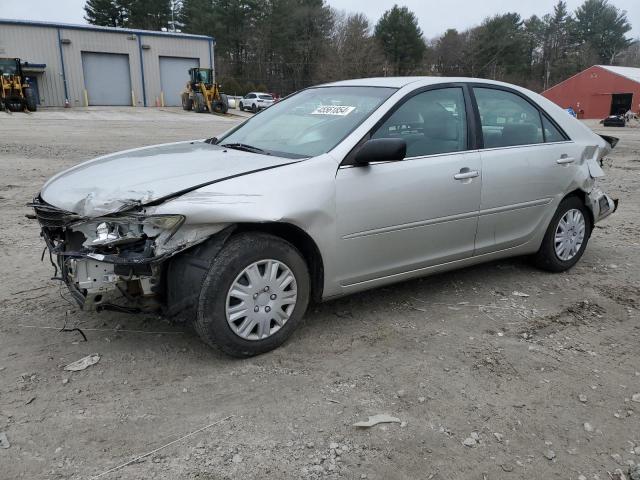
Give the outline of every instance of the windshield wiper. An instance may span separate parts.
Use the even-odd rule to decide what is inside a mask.
[[[226,143],[219,146],[224,147],[253,153],[257,153],[271,155],[261,148],[241,143]]]

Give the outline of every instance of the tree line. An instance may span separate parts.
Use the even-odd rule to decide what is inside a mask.
[[[373,25],[363,13],[348,13],[334,9],[323,0],[86,0],[85,19],[94,25],[175,31],[209,35],[216,39],[216,76],[228,94],[243,94],[252,89],[286,94],[313,84],[341,79],[374,76],[409,75],[474,76],[506,81],[540,91],[594,64],[626,65],[640,67],[640,42],[627,36],[632,27],[625,13],[607,0],[586,0],[572,13],[565,2],[560,0],[547,15],[522,18],[518,13],[505,13],[487,17],[478,25],[463,31],[449,29],[436,38],[426,39],[415,14],[406,7],[393,6]]]

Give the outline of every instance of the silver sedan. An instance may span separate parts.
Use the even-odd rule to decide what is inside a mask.
[[[529,255],[540,268],[557,273],[573,266],[582,256],[595,223],[614,212],[618,204],[597,187],[603,157],[614,147],[617,139],[599,136],[542,96],[516,86],[481,79],[408,77],[349,80],[301,90],[217,138],[147,147],[108,155],[78,165],[50,179],[32,202],[57,273],[82,308],[159,312],[193,323],[204,341],[236,356],[251,356],[282,345],[299,323],[310,301],[322,301],[399,281],[509,256]]]

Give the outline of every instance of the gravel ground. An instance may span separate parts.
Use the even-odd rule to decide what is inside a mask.
[[[32,114],[0,114],[0,208],[3,228],[0,243],[0,425],[10,447],[0,449],[0,477],[8,479],[142,479],[341,479],[610,479],[617,468],[626,473],[631,463],[640,463],[640,174],[640,128],[606,129],[622,140],[612,155],[603,187],[622,202],[618,212],[597,226],[582,261],[569,272],[556,275],[537,271],[524,258],[502,261],[380,289],[311,307],[301,328],[282,349],[250,360],[234,360],[206,347],[189,329],[151,315],[135,316],[119,313],[83,313],[65,300],[46,261],[40,261],[43,246],[36,224],[23,216],[30,211],[24,206],[49,176],[84,159],[112,151],[149,144],[213,136],[234,125],[240,117],[223,118],[168,109],[95,109],[87,110],[46,110]],[[390,414],[401,421],[363,430],[351,425],[376,414]],[[95,352],[101,357],[98,363],[80,372],[65,372],[61,366]],[[99,474],[168,444],[163,448],[112,473]],[[78,332],[58,332],[65,325],[82,327],[89,341],[85,342]]]

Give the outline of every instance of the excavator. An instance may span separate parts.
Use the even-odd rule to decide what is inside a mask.
[[[226,114],[229,107],[227,96],[220,91],[220,85],[213,82],[213,70],[209,68],[190,68],[189,73],[190,79],[181,95],[182,105],[183,109],[187,111],[195,110],[198,113],[208,112],[215,113]]]
[[[0,58],[0,110],[5,109],[10,112],[25,111],[33,112],[37,110],[37,105],[35,93],[32,88],[27,82],[22,70],[21,61],[19,58]]]

